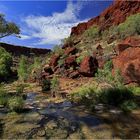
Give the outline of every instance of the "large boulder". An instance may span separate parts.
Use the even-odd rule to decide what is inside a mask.
[[[86,56],[82,61],[80,65],[79,73],[84,76],[89,77],[95,76],[93,75],[97,72],[98,64],[97,59],[91,56]]]
[[[58,65],[58,61],[60,57],[59,55],[52,55],[52,58],[51,56],[49,67],[50,65],[53,69],[54,68]]]
[[[124,79],[125,84],[136,83],[140,85],[140,48],[138,47],[132,47],[128,48],[122,52],[116,57],[113,60],[113,68],[114,66],[113,71],[114,71],[118,69],[121,71],[121,74]]]
[[[65,50],[64,54],[67,55],[73,54],[71,55],[73,55],[77,53],[78,52],[77,48],[73,47],[69,47]]]
[[[77,66],[76,60],[76,56],[74,55],[70,56],[65,59],[65,65],[64,63],[65,68],[70,68],[71,67],[76,68]]]
[[[119,54],[125,50],[126,49],[130,47],[140,47],[140,38],[133,37],[129,37],[127,38],[117,45],[115,48],[116,53]]]

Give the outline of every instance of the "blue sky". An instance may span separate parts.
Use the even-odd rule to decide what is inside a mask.
[[[21,30],[21,35],[20,33],[21,38],[17,38],[13,36],[3,38],[1,41],[17,45],[21,45],[30,47],[43,48],[51,48],[56,45],[60,43],[62,39],[68,37],[70,33],[72,27],[76,25],[80,22],[83,22],[89,20],[89,19],[98,15],[105,9],[110,5],[112,4],[112,0],[103,1],[101,0],[96,1],[92,0],[81,1],[81,0],[74,1],[70,0],[66,1],[33,1],[21,1],[16,0],[12,1],[0,1],[0,13],[4,13],[6,17],[7,20],[15,22],[20,28]]]

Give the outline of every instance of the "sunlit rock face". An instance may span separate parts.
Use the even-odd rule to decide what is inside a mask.
[[[80,23],[76,26],[71,29],[71,35],[79,35],[81,34],[86,30],[93,25],[98,25],[100,28],[100,30],[104,30],[109,27],[113,25],[117,25],[125,21],[127,17],[133,14],[140,13],[140,1],[124,1],[116,0],[111,6],[104,11],[98,16],[89,20],[89,21],[84,23]]]
[[[82,74],[84,76],[90,77],[94,76],[94,75],[97,71],[98,66],[98,62],[97,62],[96,58],[95,58],[91,56],[86,56],[82,61],[80,65],[80,71],[79,69],[80,74]]]
[[[116,70],[118,69],[120,70],[122,75],[124,79],[125,84],[136,83],[140,85],[140,48],[138,47],[132,48],[134,47],[130,47],[126,49],[122,52],[115,58],[113,59],[113,63],[114,69],[112,70]]]

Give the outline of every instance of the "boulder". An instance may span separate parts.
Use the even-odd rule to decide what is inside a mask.
[[[73,55],[77,53],[79,51],[74,47],[69,47],[65,50],[64,54],[67,55],[73,54],[71,55]]]
[[[122,52],[116,57],[113,60],[113,71],[117,70],[118,68],[121,72],[121,74],[124,80],[125,84],[127,84],[136,83],[140,85],[140,48],[138,47],[132,48],[134,47],[129,47],[131,48],[128,48]]]
[[[50,65],[53,69],[54,68],[58,65],[58,61],[60,57],[59,55],[52,55],[52,58],[51,56],[49,67]]]
[[[71,67],[76,68],[77,66],[76,60],[76,56],[74,55],[70,56],[65,59],[65,64],[64,65],[66,69],[67,67],[67,69]]]
[[[91,56],[86,56],[82,61],[80,65],[79,73],[83,75],[83,76],[90,77],[95,76],[93,75],[97,72],[98,64],[97,59]]]
[[[117,45],[115,48],[116,53],[119,54],[125,50],[126,49],[130,47],[140,47],[140,38],[133,37],[129,37],[127,38]]]

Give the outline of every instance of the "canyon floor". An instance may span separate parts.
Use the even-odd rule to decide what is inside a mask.
[[[24,90],[25,94],[27,94],[27,98],[25,102],[25,112],[20,114],[14,113],[10,113],[4,108],[0,107],[0,138],[7,138],[11,139],[18,138],[28,139],[32,138],[43,139],[53,139],[51,138],[60,139],[104,139],[102,138],[110,139],[115,138],[119,139],[126,138],[134,138],[138,139],[140,132],[140,109],[135,110],[128,114],[124,114],[121,110],[113,107],[107,108],[102,104],[98,104],[96,107],[96,111],[92,112],[88,110],[85,106],[76,104],[71,102],[64,97],[58,97],[54,98],[50,96],[50,95],[46,93],[42,93],[41,88],[38,84],[34,83],[35,84],[28,84],[28,87]],[[61,92],[63,92],[67,94],[71,91],[80,86],[85,85],[92,82],[95,83],[94,78],[88,79],[90,78],[82,78],[77,80],[73,80],[65,78],[61,78],[60,81]],[[14,88],[17,83],[16,82],[6,85],[6,90],[10,89],[12,93],[16,90]]]

